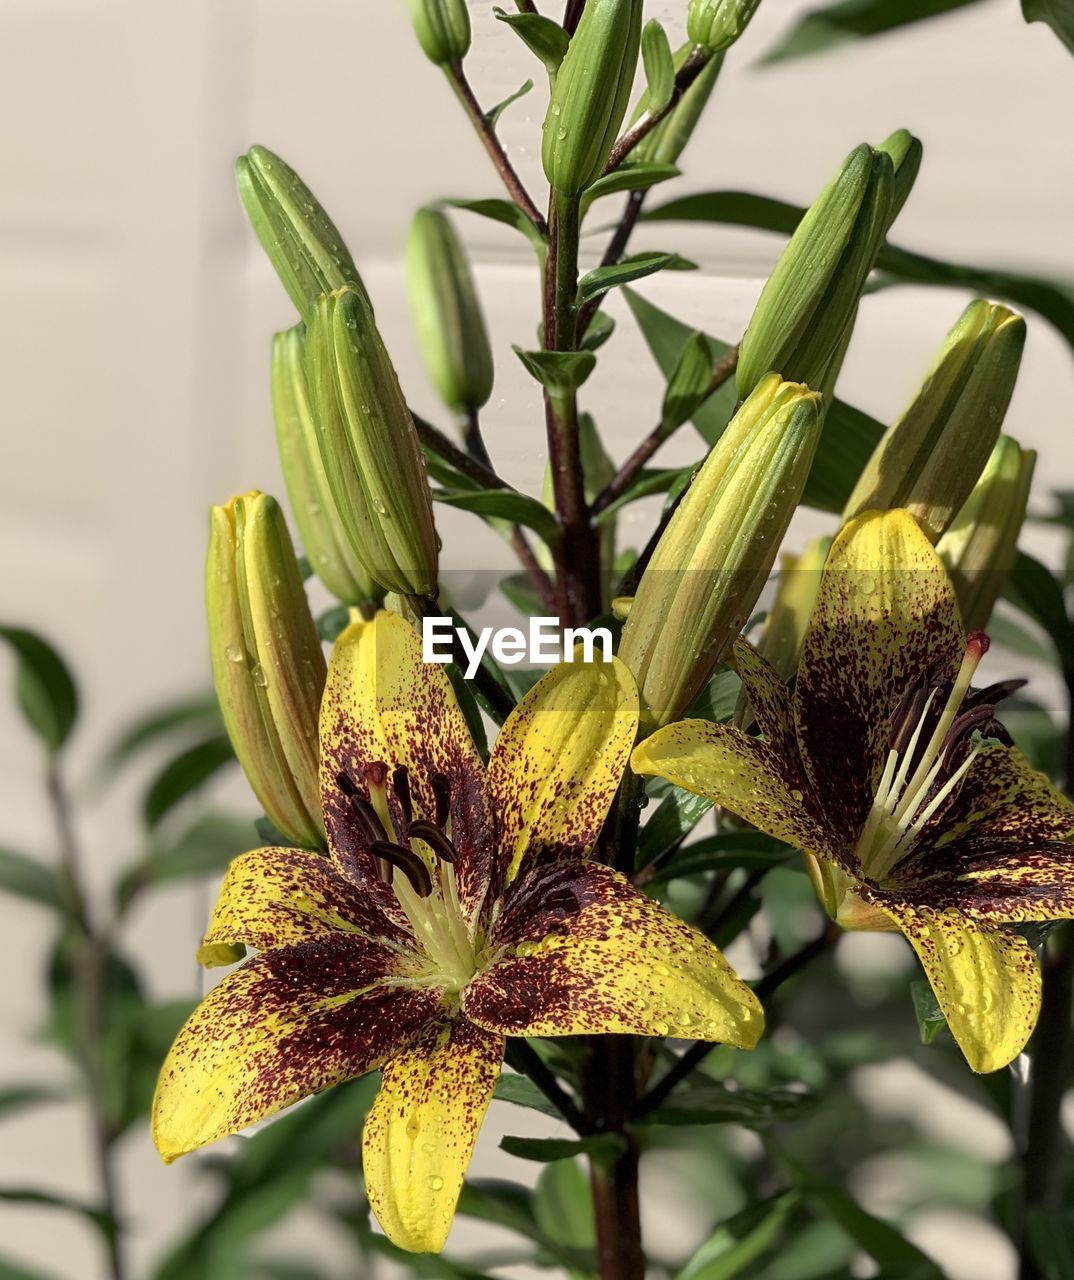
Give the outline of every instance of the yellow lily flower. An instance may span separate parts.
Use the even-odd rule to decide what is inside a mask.
[[[199,955],[204,964],[230,963],[248,946],[257,952],[209,993],[182,1029],[162,1069],[154,1106],[154,1141],[166,1161],[247,1126],[310,1094],[379,1067],[383,1082],[365,1125],[363,1152],[368,1198],[386,1234],[405,1250],[438,1251],[446,1240],[471,1152],[501,1068],[506,1036],[618,1033],[696,1038],[752,1048],[763,1029],[762,1009],[716,948],[605,865],[585,858],[601,830],[635,741],[638,719],[637,687],[624,665],[561,664],[545,675],[505,722],[486,770],[442,666],[423,662],[419,637],[404,620],[385,611],[344,631],[333,651],[321,713],[321,765],[327,856],[292,848],[260,848],[232,862]]]
[[[995,704],[1021,681],[971,690],[971,678],[989,643],[981,632],[965,637],[950,580],[930,542],[908,511],[864,513],[842,529],[826,563],[792,692],[753,647],[740,638],[733,653],[762,735],[756,738],[730,726],[688,720],[663,728],[636,748],[631,761],[636,773],[659,776],[716,802],[755,826],[803,851],[821,901],[832,918],[849,929],[900,929],[913,945],[967,1063],[978,1073],[1003,1067],[1023,1049],[1040,1013],[1040,974],[1032,948],[1011,925],[1074,916],[1074,807],[1016,751],[995,716]]]

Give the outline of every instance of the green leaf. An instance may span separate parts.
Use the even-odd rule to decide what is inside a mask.
[[[495,1087],[494,1098],[534,1110],[557,1120],[562,1120],[561,1113],[529,1078],[523,1075],[506,1072],[500,1074]]]
[[[1004,597],[1019,608],[1042,627],[1054,644],[1061,664],[1066,670],[1074,666],[1074,627],[1067,615],[1063,591],[1059,582],[1044,565],[1024,552],[1020,552],[1004,588]]]
[[[1022,11],[1026,23],[1042,22],[1051,27],[1055,34],[1070,52],[1074,54],[1074,11],[1069,0],[1022,0]]]
[[[675,1280],[730,1280],[763,1255],[777,1239],[792,1208],[798,1203],[799,1197],[794,1192],[783,1192],[759,1203],[750,1205],[720,1225],[696,1251],[682,1269],[676,1273]]]
[[[580,1161],[561,1161],[547,1164],[539,1173],[533,1197],[533,1210],[537,1224],[543,1231],[559,1240],[564,1245],[582,1252],[592,1250],[596,1242],[595,1220],[589,1176]]]
[[[602,510],[596,518],[596,523],[603,524],[612,519],[616,513],[625,506],[649,496],[669,493],[698,470],[696,465],[685,468],[643,468],[621,496]]]
[[[531,243],[542,258],[547,247],[545,239],[529,217],[512,201],[498,198],[484,199],[451,199],[441,202],[447,206],[471,212],[477,215],[513,228],[523,234]]]
[[[679,788],[674,788],[664,797],[656,811],[643,827],[639,838],[638,849],[638,866],[644,866],[661,857],[681,841],[712,808],[712,801]]]
[[[837,398],[829,407],[822,433],[803,495],[803,504],[840,514],[859,475],[883,432],[882,424]],[[631,290],[625,290],[624,295],[658,366],[668,379],[672,376],[685,346],[699,331],[673,318]],[[694,425],[709,445],[713,444],[722,433],[734,409],[735,393],[733,378],[702,401],[691,415]],[[709,335],[704,335],[717,361],[731,352],[731,346]]]
[[[263,841],[253,822],[230,815],[209,813],[199,818],[171,844],[163,848],[151,850],[148,856],[123,875],[116,888],[117,901],[125,907],[135,891],[151,884],[222,872],[235,856],[261,845]]]
[[[213,736],[196,744],[173,759],[160,771],[150,786],[143,802],[143,819],[149,829],[154,829],[174,807],[209,780],[222,768],[235,759],[230,742],[225,734]]]
[[[597,310],[592,316],[580,341],[579,346],[582,350],[594,352],[600,348],[613,334],[615,327],[615,322],[613,317],[603,310]]]
[[[831,6],[810,11],[801,17],[790,31],[763,59],[765,64],[826,51],[859,38],[874,36],[962,8],[980,0],[843,0]]]
[[[1027,1232],[1031,1253],[1047,1280],[1074,1280],[1074,1213],[1069,1210],[1052,1210],[1030,1208],[1027,1218]]]
[[[501,116],[508,107],[531,91],[535,85],[532,79],[527,79],[516,91],[488,110],[485,114],[485,118],[490,128],[495,129]]]
[[[649,162],[639,162],[620,165],[610,173],[600,177],[581,193],[581,208],[583,217],[595,200],[616,194],[638,190],[645,190],[679,176],[680,170],[674,165]]]
[[[67,740],[77,718],[78,700],[76,686],[67,666],[53,647],[36,632],[16,627],[0,627],[0,638],[5,639],[16,655],[15,687],[16,697],[22,712],[51,754],[57,752]]]
[[[622,1134],[606,1133],[589,1137],[570,1139],[551,1138],[547,1139],[509,1136],[503,1137],[499,1146],[509,1154],[524,1159],[545,1163],[572,1158],[576,1156],[586,1156],[598,1162],[612,1162],[626,1151],[626,1139]]]
[[[673,55],[666,32],[658,20],[652,18],[644,27],[641,37],[641,51],[647,86],[648,97],[647,110],[652,114],[657,114],[670,102],[675,82],[675,68]]]
[[[562,26],[550,18],[533,13],[508,13],[496,6],[493,11],[495,17],[509,26],[544,64],[550,79],[554,79],[569,45],[569,36]]]
[[[1000,269],[950,263],[888,245],[881,249],[877,262],[878,274],[873,287],[880,288],[906,282],[969,289],[1035,310],[1056,327],[1070,345],[1074,347],[1074,286],[1049,279]],[[791,235],[806,210],[799,206],[769,197],[738,191],[716,191],[684,197],[646,211],[642,219],[727,223]]]
[[[718,671],[701,691],[688,710],[686,718],[699,718],[717,722],[728,722],[733,715],[741,687],[741,681],[735,672],[729,669]]]
[[[53,908],[63,908],[64,900],[60,878],[52,869],[34,859],[12,851],[0,848],[0,891],[29,899]]]
[[[464,1185],[457,1210],[460,1214],[496,1224],[537,1243],[545,1253],[566,1267],[593,1271],[592,1255],[587,1251],[570,1247],[555,1233],[545,1231],[536,1220],[532,1193],[518,1185],[498,1180],[468,1179]]]
[[[612,289],[646,277],[662,270],[696,270],[696,264],[676,254],[656,251],[647,251],[633,255],[615,264],[596,268],[582,277],[578,285],[577,302],[580,306]]]
[[[114,1231],[114,1225],[109,1215],[102,1210],[87,1202],[36,1188],[0,1186],[0,1201],[28,1205],[59,1209],[79,1215],[87,1219],[106,1235]]]
[[[713,835],[678,850],[670,862],[647,881],[647,888],[657,888],[675,879],[722,870],[742,869],[759,870],[781,865],[789,861],[796,853],[792,848],[758,831],[744,830]]]
[[[350,623],[350,607],[345,604],[339,604],[328,608],[317,616],[316,623],[318,634],[322,641],[332,644]]]
[[[56,1089],[33,1084],[10,1085],[0,1090],[0,1117],[34,1106],[69,1100],[66,1094]]]
[[[712,342],[703,332],[695,330],[686,340],[669,375],[661,412],[661,427],[669,432],[691,418],[711,393],[713,370],[716,358]]]
[[[553,396],[572,395],[582,386],[595,367],[596,357],[592,352],[526,351],[515,345],[514,351],[528,372]]]
[[[485,517],[499,518],[530,528],[551,546],[559,541],[559,526],[554,514],[536,499],[512,489],[501,489],[433,490],[434,501],[469,511]]]
[[[110,750],[102,768],[104,776],[111,776],[142,751],[175,734],[196,733],[202,737],[211,732],[223,732],[223,721],[215,694],[209,694],[197,698],[187,699],[159,708],[135,721],[118,739]]]
[[[734,1124],[753,1129],[762,1129],[772,1124],[790,1121],[814,1105],[813,1095],[778,1089],[762,1090],[730,1088],[724,1083],[701,1077],[695,1077],[677,1090],[656,1110],[646,1114],[638,1123],[648,1125],[691,1126],[695,1125]]]
[[[929,983],[916,980],[910,983],[910,990],[922,1045],[927,1045],[932,1043],[938,1033],[946,1027],[946,1020]]]
[[[0,1258],[0,1280],[52,1280],[51,1276],[36,1270],[31,1270],[21,1264]]]
[[[421,1280],[494,1280],[485,1273],[465,1263],[441,1255],[410,1253],[395,1245],[383,1235],[373,1230],[367,1220],[362,1220],[355,1217],[351,1220],[364,1249],[391,1260],[397,1264],[395,1273],[407,1277],[417,1277]],[[370,1266],[363,1275],[374,1272]]]

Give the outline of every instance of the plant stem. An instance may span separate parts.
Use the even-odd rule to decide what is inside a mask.
[[[596,1258],[600,1280],[644,1280],[645,1263],[641,1237],[637,1147],[627,1127],[636,1096],[635,1043],[632,1037],[609,1035],[594,1038],[584,1081],[587,1115],[595,1133],[615,1133],[625,1138],[625,1149],[613,1159],[591,1159],[590,1170],[597,1239]]]
[[[647,435],[595,499],[591,508],[593,515],[599,514],[625,493],[644,466],[663,443],[683,424],[677,423],[670,427],[661,422]],[[715,364],[710,383],[705,396],[705,400],[727,381],[737,367],[738,351],[736,346]],[[702,400],[698,407],[706,401]]]
[[[587,0],[567,0],[565,11],[562,24],[565,30],[572,35],[576,30]]]
[[[764,1000],[818,956],[830,950],[840,937],[840,930],[833,922],[829,922],[823,932],[815,939],[793,954],[755,984],[753,990],[759,999]],[[632,1115],[636,1119],[657,1109],[670,1095],[700,1064],[716,1046],[707,1042],[698,1042],[685,1052],[638,1104]]]
[[[78,1006],[77,1015],[78,1050],[90,1105],[91,1137],[102,1210],[107,1220],[103,1232],[110,1280],[124,1280],[118,1191],[113,1161],[113,1132],[106,1112],[99,1049],[103,1031],[103,992],[107,947],[92,926],[82,881],[81,862],[67,793],[56,758],[49,759],[46,776],[46,788],[57,832],[68,919],[78,935],[73,971]]]
[[[588,1132],[587,1121],[573,1100],[560,1084],[553,1073],[536,1052],[524,1039],[510,1038],[507,1043],[506,1059],[513,1068],[531,1080],[559,1112],[565,1121],[580,1135]]]
[[[670,113],[710,60],[713,55],[700,47],[695,47],[688,56],[676,75],[673,91],[668,101],[659,112],[645,114],[615,142],[603,173],[609,173],[619,166],[638,143]]]
[[[467,79],[461,61],[444,66],[445,73],[512,199],[543,235],[547,233],[547,223],[526,190],[493,128],[479,104]]]

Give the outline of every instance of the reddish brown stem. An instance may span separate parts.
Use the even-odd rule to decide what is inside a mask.
[[[636,146],[671,112],[711,59],[712,54],[697,46],[691,52],[676,75],[672,94],[662,109],[654,113],[646,113],[615,142],[603,173],[609,173],[616,169]]]

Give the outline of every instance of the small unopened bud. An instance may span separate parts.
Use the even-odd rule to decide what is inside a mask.
[[[303,326],[275,335],[272,357],[272,399],[280,461],[290,503],[303,548],[315,573],[333,594],[344,603],[357,606],[380,599],[383,592],[355,554],[348,539],[344,521],[333,497],[321,458],[317,425],[314,419],[306,373],[305,340]]]
[[[740,397],[746,397],[770,369],[815,388],[830,387],[849,338],[863,287],[890,223],[894,177],[891,155],[862,144],[850,154],[836,177],[827,185],[801,220],[763,289],[740,348],[735,384]]]
[[[599,177],[608,159],[626,112],[638,60],[643,0],[589,0],[557,73],[543,128],[542,161],[547,180],[559,195],[574,197]]]
[[[714,53],[722,52],[738,40],[745,30],[761,0],[690,0],[687,15],[687,33],[692,42]]]
[[[947,336],[920,390],[898,420],[886,431],[862,473],[844,510],[844,522],[869,509],[909,508],[934,543],[942,535],[972,491],[997,440],[1015,385],[1025,339],[1024,319],[1006,307],[977,300],[969,305]]]
[[[909,196],[917,177],[923,157],[923,147],[921,142],[907,130],[901,129],[894,132],[877,147],[878,151],[886,153],[891,159],[894,173],[892,202],[889,218],[889,226],[894,222]]]
[[[421,48],[430,61],[441,66],[460,61],[468,52],[471,41],[471,27],[465,0],[409,0],[411,20]]]
[[[359,293],[346,289],[320,298],[307,329],[307,371],[324,472],[351,549],[371,577],[386,590],[427,597],[436,591],[439,544],[433,519],[432,502],[417,434],[394,368],[367,304]]]
[[[630,164],[675,165],[693,134],[715,85],[723,62],[723,54],[717,54],[710,57],[703,68],[668,114],[638,142],[630,153]],[[680,71],[694,47],[692,42],[687,42],[674,55],[675,72]],[[632,118],[632,124],[649,109],[649,97],[647,89],[641,96]]]
[[[1035,451],[1021,449],[1013,439],[1001,435],[974,489],[936,546],[937,551],[949,572],[967,631],[986,629],[995,604],[1016,561],[1018,540],[1024,520],[1036,457]]]
[[[252,492],[212,509],[206,579],[206,603],[214,684],[230,740],[244,772],[271,822],[288,838],[305,847],[324,847],[318,772],[318,716],[326,675],[326,662],[310,611],[288,530],[277,503],[268,495]]]
[[[448,218],[439,210],[424,207],[414,215],[407,248],[407,271],[412,316],[427,374],[445,405],[459,414],[477,410],[487,402],[493,387],[493,362],[484,318],[463,248]]]
[[[257,145],[236,161],[236,179],[240,196],[255,233],[300,314],[306,319],[317,297],[346,285],[365,295],[360,275],[335,225],[297,173],[268,149]]]
[[[634,673],[642,695],[643,713],[649,725],[665,724],[682,714],[711,676],[741,630],[766,581],[789,522],[802,493],[821,430],[820,397],[804,386],[784,382],[774,373],[762,381],[732,419],[703,464],[665,530],[640,581],[623,633],[620,655]]]

